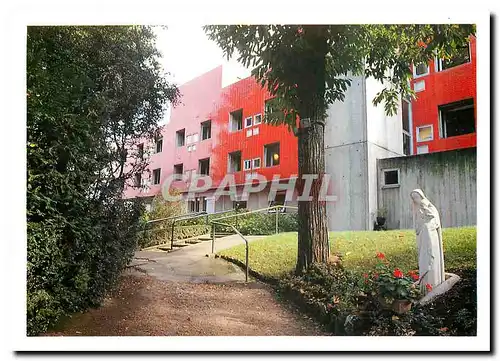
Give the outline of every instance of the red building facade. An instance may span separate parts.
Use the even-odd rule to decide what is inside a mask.
[[[417,93],[417,99],[412,102],[410,108],[410,120],[413,137],[412,148],[412,154],[428,153],[476,146],[476,131],[477,127],[476,112],[476,38],[471,35],[469,43],[464,45],[457,57],[449,61],[444,61],[439,59],[429,62],[427,67],[422,64],[417,67],[413,67],[413,78],[411,82],[412,87]]]
[[[194,174],[209,175],[212,180],[212,186],[191,204],[191,211],[206,210],[208,200],[227,174],[233,174],[237,186],[238,198],[245,203],[250,196],[242,194],[243,185],[248,182],[248,176],[253,173],[263,176],[270,182],[274,175],[279,175],[280,179],[287,179],[297,173],[297,139],[285,126],[272,126],[263,123],[265,101],[271,97],[252,77],[247,78],[222,88],[222,66],[202,75],[179,87],[182,96],[180,104],[172,109],[170,120],[161,130],[162,137],[155,143],[143,144],[150,152],[148,171],[140,175],[142,189],[135,187],[128,187],[125,192],[125,197],[150,197],[161,193],[163,182],[174,174],[182,175],[183,179],[171,183],[172,187],[184,192],[188,190],[188,182]],[[223,200],[213,210],[229,209],[234,206],[233,201]],[[252,203],[267,207],[267,200],[256,200]]]

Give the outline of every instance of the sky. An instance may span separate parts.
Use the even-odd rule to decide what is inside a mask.
[[[157,46],[163,56],[161,60],[163,68],[170,73],[167,79],[179,86],[196,77],[215,68],[220,65],[223,65],[223,87],[235,81],[239,78],[244,78],[250,75],[250,71],[238,63],[236,59],[226,60],[222,51],[215,42],[209,40],[201,26],[185,24],[172,24],[166,29],[158,27],[155,29],[157,36]],[[170,109],[168,109],[161,124],[165,124],[168,120],[170,116]]]

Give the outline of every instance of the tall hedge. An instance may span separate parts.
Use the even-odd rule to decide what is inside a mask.
[[[175,103],[178,97],[178,89],[166,81],[159,64],[153,29],[139,26],[104,26],[94,27],[72,26],[28,27],[27,43],[27,229],[28,233],[27,266],[27,335],[35,335],[45,331],[63,315],[98,305],[131,258],[136,247],[139,221],[143,208],[140,202],[122,200],[124,187],[132,184],[133,174],[144,171],[148,159],[139,158],[133,150],[135,143],[158,135],[158,122],[162,117],[168,101]]]

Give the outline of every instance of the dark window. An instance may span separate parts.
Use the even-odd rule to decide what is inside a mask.
[[[278,192],[280,193],[276,193],[275,199],[269,203],[269,207],[278,206],[284,206],[286,203],[286,192]],[[285,212],[285,208],[281,208],[278,210],[281,214],[281,212]],[[276,211],[276,209],[272,209],[274,210],[269,210],[269,213],[275,213]]]
[[[210,158],[205,158],[207,159],[203,159],[199,160],[199,174],[204,175],[209,175],[210,162]]]
[[[411,147],[410,124],[410,104],[407,100],[403,99],[402,102],[402,118],[403,140],[403,153],[406,155],[411,155]]]
[[[449,59],[441,59],[439,62],[439,71],[445,70],[456,66],[470,62],[470,51],[469,44],[468,44],[461,46],[456,49],[457,53],[452,57]]]
[[[158,153],[162,152],[163,138],[158,138],[156,142],[156,153]]]
[[[161,169],[159,168],[153,170],[153,184],[160,184],[161,173]]]
[[[247,201],[233,201],[233,209],[237,210],[246,209],[247,207]]]
[[[190,200],[189,202],[188,200],[188,204],[189,212],[196,212],[196,203],[198,203],[194,200]]]
[[[206,212],[207,208],[207,202],[206,197],[200,197],[200,205],[201,209],[200,210],[204,212]]]
[[[181,180],[182,179],[182,175],[184,172],[184,167],[182,163],[180,164],[178,164],[174,165],[174,173],[177,177],[176,176],[177,180]]]
[[[399,185],[399,171],[397,170],[384,170],[384,185]]]
[[[406,155],[411,155],[411,139],[410,135],[403,132],[403,153]]]
[[[251,117],[247,117],[245,120],[245,128],[253,126],[252,125],[253,118],[250,116]]]
[[[135,173],[134,180],[134,186],[139,187],[141,186],[141,173]]]
[[[414,72],[416,76],[420,76],[425,75],[429,72],[428,66],[429,65],[425,63],[421,63],[414,66]]]
[[[241,151],[237,151],[235,152],[229,153],[228,158],[228,173],[232,173],[236,172],[241,171]]]
[[[211,139],[211,120],[209,120],[202,123],[201,124],[201,140]]]
[[[141,158],[141,161],[144,157],[144,144],[139,144],[138,147],[138,156],[140,160]]]
[[[243,109],[239,109],[230,113],[230,123],[229,128],[230,126],[230,131],[233,132],[241,130],[243,127]]]
[[[185,129],[181,129],[183,130],[178,130],[176,133],[176,145],[177,147],[181,147],[185,145]]]
[[[280,144],[278,143],[275,143],[267,145],[264,146],[264,150],[265,166],[268,167],[279,165],[280,161]]]
[[[409,118],[409,102],[405,100],[402,100],[402,126],[404,131],[408,132],[410,131]]]
[[[467,134],[474,133],[475,131],[475,126],[474,103],[473,99],[468,99],[461,101],[443,105],[438,107],[439,111],[441,131],[442,137],[445,138]]]

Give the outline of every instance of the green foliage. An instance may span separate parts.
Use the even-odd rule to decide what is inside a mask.
[[[129,262],[137,245],[137,239],[143,207],[141,201],[123,201],[122,196],[125,185],[130,182],[134,173],[142,171],[147,165],[146,161],[126,152],[137,140],[154,136],[158,130],[157,123],[161,119],[167,101],[176,103],[179,90],[165,81],[158,61],[154,35],[151,28],[138,26],[49,26],[51,27],[28,27],[27,48],[27,227],[28,234],[27,265],[27,325],[29,336],[43,332],[61,316],[97,305],[115,282],[120,272]]]
[[[229,58],[237,51],[239,60],[243,65],[253,68],[252,75],[275,97],[271,105],[274,111],[267,113],[265,121],[272,124],[286,124],[291,128],[297,127],[297,117],[306,118],[317,116],[323,117],[329,104],[337,100],[343,100],[345,92],[351,83],[350,77],[363,74],[384,83],[385,87],[374,97],[374,104],[384,102],[386,114],[395,114],[399,101],[399,96],[414,96],[408,81],[411,76],[409,64],[427,62],[436,56],[448,58],[457,52],[457,47],[464,43],[469,35],[475,32],[475,26],[471,25],[440,24],[436,25],[416,24],[380,25],[376,24],[354,25],[336,25],[223,25],[206,26],[205,29],[210,39],[215,41]]]

